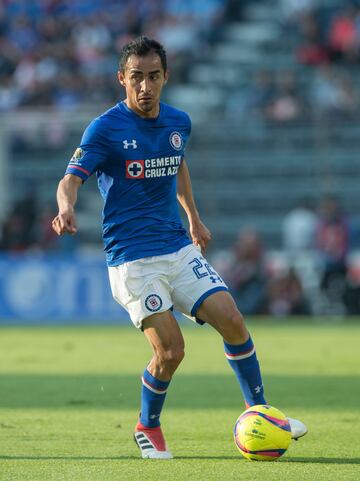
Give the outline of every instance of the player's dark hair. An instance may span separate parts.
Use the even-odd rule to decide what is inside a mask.
[[[157,54],[160,58],[161,62],[164,72],[168,71],[167,70],[167,62],[166,53],[164,47],[158,42],[156,40],[150,39],[145,36],[140,36],[125,45],[121,50],[119,66],[121,72],[124,72],[127,61],[130,56],[133,55],[142,57],[147,55],[148,53],[153,52]]]

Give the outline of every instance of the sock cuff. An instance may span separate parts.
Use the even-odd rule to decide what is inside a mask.
[[[170,383],[170,381],[162,381],[158,379],[151,375],[151,374],[146,368],[145,370],[142,377],[142,384],[148,389],[153,392],[157,394],[165,394]]]
[[[242,344],[236,345],[229,344],[224,341],[225,355],[229,360],[239,360],[248,358],[252,356],[255,352],[255,347],[250,336],[246,342]]]

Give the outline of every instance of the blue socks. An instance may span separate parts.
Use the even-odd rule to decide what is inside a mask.
[[[145,369],[142,379],[141,407],[140,422],[143,426],[151,428],[160,426],[160,415],[165,399],[167,389],[171,381],[161,381],[152,376],[149,371]]]
[[[229,363],[236,375],[240,385],[247,407],[259,404],[266,404],[259,365],[256,355],[255,347],[250,336],[249,338],[245,343],[238,345],[227,344],[224,340],[225,354]]]
[[[256,355],[255,347],[250,336],[245,343],[238,345],[227,344],[224,340],[225,354],[229,363],[236,375],[240,385],[247,406],[252,406],[258,404],[266,404],[259,365]],[[142,377],[141,407],[140,422],[144,427],[153,428],[160,426],[160,416],[166,396],[167,389],[171,381],[163,381],[156,379],[146,368]]]

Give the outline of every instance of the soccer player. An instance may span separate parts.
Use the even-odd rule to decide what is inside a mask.
[[[178,324],[172,312],[173,308],[201,323],[209,323],[223,338],[225,354],[238,380],[247,406],[266,404],[261,376],[254,345],[240,313],[224,282],[203,256],[212,235],[201,221],[193,197],[189,173],[184,154],[191,127],[190,117],[185,113],[159,101],[161,92],[168,79],[166,53],[160,43],[141,36],[123,47],[117,79],[125,89],[126,98],[90,123],[83,135],[80,146],[76,150],[58,187],[57,196],[59,211],[52,224],[58,235],[77,232],[74,210],[79,188],[92,173],[96,172],[99,189],[104,200],[103,221],[103,234],[111,287],[114,299],[127,310],[134,325],[143,331],[153,350],[153,356],[142,375],[141,413],[135,428],[134,437],[143,458],[170,459],[172,455],[166,445],[160,425],[160,416],[171,379],[184,355],[184,340]],[[306,434],[305,424],[290,419],[293,438]],[[186,212],[190,228],[190,239],[181,223],[177,200]]]

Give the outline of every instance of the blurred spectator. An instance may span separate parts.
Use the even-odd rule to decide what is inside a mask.
[[[262,120],[266,118],[266,113],[274,97],[274,86],[272,73],[267,70],[259,69],[261,70],[255,71],[253,80],[244,91],[241,90],[228,97],[228,103],[226,107],[228,117],[232,120],[242,120],[246,122],[253,120]]]
[[[346,308],[346,313],[349,315],[360,315],[360,257],[359,253],[353,253],[349,260],[348,265],[347,286],[346,291],[344,297],[344,301]]]
[[[312,11],[318,0],[281,0],[280,3],[282,17],[290,24],[295,23],[295,24],[305,15]]]
[[[0,242],[0,250],[12,252],[23,252],[28,248],[30,244],[30,240],[28,234],[26,230],[24,219],[22,215],[16,212],[12,212],[6,219],[2,227]]]
[[[172,78],[176,82],[181,82],[186,81],[187,71],[195,50],[200,46],[198,31],[196,27],[194,17],[180,16],[170,15],[159,17],[157,22],[152,24],[152,29],[147,32],[149,37],[155,38],[165,46],[168,57],[169,65],[171,66]]]
[[[356,112],[358,108],[358,96],[356,92],[351,78],[343,72],[336,70],[329,65],[325,65],[317,70],[312,86],[310,94],[312,104],[314,108],[314,112],[317,116],[324,117],[328,117],[331,119],[342,119],[351,118]]]
[[[26,250],[34,244],[36,237],[35,228],[37,212],[37,202],[35,194],[30,191],[25,197],[16,203],[2,225],[0,239],[0,250],[3,250],[13,252],[21,252]]]
[[[0,112],[15,109],[20,103],[22,98],[20,89],[16,87],[13,83],[11,76],[7,76],[3,75],[5,76],[0,76]]]
[[[278,123],[286,123],[298,120],[300,119],[304,112],[304,102],[301,96],[294,72],[290,71],[283,71],[278,74],[277,79],[276,86],[272,101],[267,109],[267,116],[269,119]]]
[[[271,255],[264,255],[264,251],[260,237],[255,231],[248,229],[240,232],[237,240],[230,253],[223,252],[218,254],[212,261],[215,268],[222,276],[228,285],[243,314],[270,314],[275,316],[298,315],[306,315],[310,314],[309,304],[304,294],[301,282],[294,268],[290,267],[286,259],[277,260]]]
[[[198,25],[198,28],[201,40],[205,43],[211,43],[216,40],[218,40],[222,32],[226,17],[227,4],[231,3],[230,1],[216,0],[197,0],[193,2],[192,8],[194,16]]]
[[[301,315],[310,315],[310,310],[309,305],[304,295],[300,279],[293,268],[290,268],[282,273],[275,276],[269,280],[267,291],[267,310],[270,315],[278,316]]]
[[[348,220],[341,208],[339,200],[336,196],[327,196],[321,202],[319,212],[320,219],[317,229],[316,246],[321,257],[323,266],[321,282],[321,287],[324,291],[330,300],[342,302],[346,289],[347,267],[347,257],[349,252],[350,242],[350,229]]]
[[[296,57],[298,62],[314,66],[323,64],[328,62],[330,58],[327,46],[322,37],[319,24],[316,19],[313,11],[308,11],[301,16],[299,20],[299,29],[301,34],[302,40],[296,51]]]
[[[73,236],[64,236],[67,238],[59,238],[53,230],[51,226],[51,222],[54,216],[55,207],[48,205],[44,205],[43,210],[39,210],[38,203],[35,193],[30,192],[15,203],[12,209],[4,221],[0,229],[0,250],[10,252],[25,252],[29,250],[39,249],[43,251],[64,250],[71,246],[72,251],[76,246],[76,241]]]
[[[52,220],[54,217],[54,211],[56,214],[56,209],[48,206],[41,212],[37,224],[37,229],[38,245],[42,250],[47,251],[57,250],[59,246],[59,238],[52,228]]]
[[[335,15],[331,23],[328,36],[328,43],[332,58],[335,60],[343,59],[349,62],[357,62],[359,59],[359,39],[355,21],[357,12],[355,7],[349,4],[341,11]]]
[[[299,46],[296,53],[296,57],[298,62],[304,64],[316,66],[328,63],[329,57],[326,47],[318,43],[313,39],[307,38],[302,45]]]
[[[283,246],[289,255],[296,255],[302,252],[310,250],[315,248],[315,236],[318,219],[313,205],[311,199],[304,198],[301,202],[284,217],[282,228],[283,232]]]
[[[241,310],[245,314],[257,314],[263,312],[266,284],[266,272],[263,248],[261,240],[258,234],[254,231],[249,229],[241,231],[232,249],[232,261],[228,265],[227,272],[221,271],[221,273],[228,284]]]

